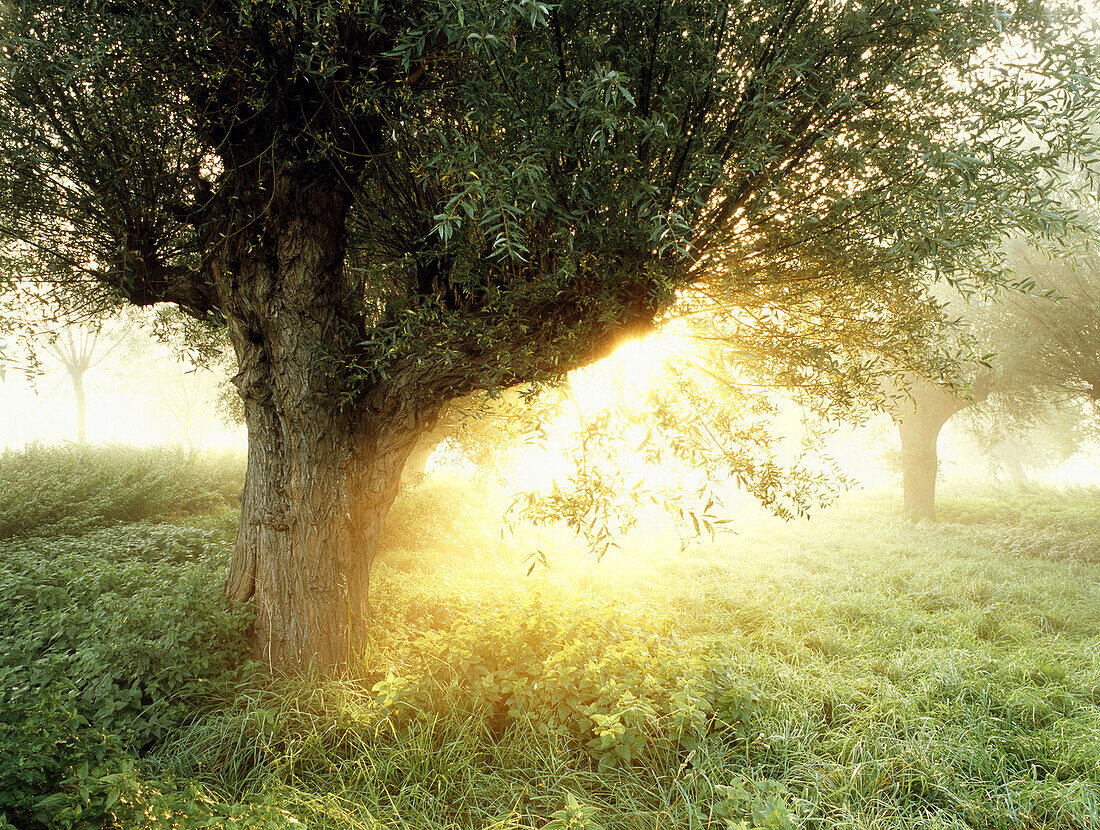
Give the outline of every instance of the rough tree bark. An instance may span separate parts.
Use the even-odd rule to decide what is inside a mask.
[[[271,664],[328,667],[347,663],[369,616],[368,596],[372,561],[384,518],[398,489],[402,467],[418,433],[416,420],[365,426],[328,406],[312,406],[310,412],[285,413],[273,402],[248,401],[249,454],[238,540],[228,587],[229,595],[241,599],[253,596],[257,613],[253,634],[257,657]]]
[[[354,294],[343,274],[346,194],[317,176],[287,174],[276,178],[271,187],[241,197],[267,202],[267,220],[226,240],[218,265],[218,284],[240,370],[234,379],[243,401],[249,439],[248,463],[238,538],[227,589],[231,598],[255,600],[256,611],[253,638],[257,657],[274,666],[331,668],[348,662],[369,614],[368,595],[371,565],[383,520],[396,494],[404,464],[419,434],[433,422],[437,407],[419,401],[391,379],[384,394],[347,396],[338,372],[325,371],[323,358],[339,356],[353,334]]]

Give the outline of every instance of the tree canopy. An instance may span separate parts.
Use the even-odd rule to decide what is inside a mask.
[[[1006,295],[1000,308],[992,309],[984,322],[983,333],[996,357],[997,385],[1011,410],[1015,399],[1017,415],[1026,418],[1027,410],[1041,409],[1043,404],[1084,403],[1100,412],[1100,256],[1091,248],[1066,251],[1052,255],[1016,244],[1009,249],[1010,261],[1018,274],[1033,286],[1030,292]]]
[[[822,295],[871,284],[872,291],[838,297],[854,309],[912,298],[905,293],[915,265],[957,275],[974,269],[974,245],[990,245],[1005,228],[1057,230],[1060,217],[1041,176],[1045,165],[1074,150],[1074,115],[1089,84],[1080,44],[1065,35],[1065,19],[1041,8],[984,3],[894,4],[775,3],[758,9],[728,3],[584,2],[551,7],[529,0],[491,9],[474,3],[21,3],[7,12],[3,179],[8,256],[73,301],[174,302],[199,318],[228,318],[223,286],[261,226],[292,207],[275,187],[286,175],[337,192],[346,220],[346,289],[339,313],[354,326],[341,366],[354,361],[368,377],[417,359],[449,366],[447,385],[499,382],[533,374],[556,374],[593,347],[583,332],[652,316],[686,286],[701,286],[725,299],[819,283]],[[515,345],[542,337],[553,348]]]
[[[6,281],[73,310],[168,302],[207,324],[228,328],[252,445],[231,594],[258,598],[257,649],[274,663],[339,662],[363,613],[374,540],[415,437],[431,425],[445,401],[477,389],[551,380],[689,306],[765,320],[786,371],[838,365],[835,337],[798,349],[800,332],[846,322],[842,353],[859,356],[861,344],[905,351],[938,316],[924,295],[930,273],[958,281],[989,279],[994,246],[1005,232],[1060,234],[1074,221],[1048,181],[1054,166],[1091,164],[1086,114],[1096,106],[1093,42],[1072,10],[993,0],[875,2],[626,0],[386,2],[239,0],[10,2],[0,23],[0,249]]]

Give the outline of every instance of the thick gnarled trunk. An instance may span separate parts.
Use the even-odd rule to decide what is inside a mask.
[[[238,362],[237,384],[249,433],[249,461],[237,544],[227,588],[230,597],[253,600],[257,614],[253,633],[256,656],[275,667],[331,669],[354,657],[357,635],[367,620],[371,564],[384,518],[399,488],[401,472],[420,434],[433,427],[447,399],[470,393],[473,375],[455,365],[440,366],[391,348],[377,354],[370,330],[375,309],[363,296],[368,262],[355,274],[345,270],[348,196],[344,172],[298,164],[280,164],[276,149],[261,141],[256,154],[226,160],[227,181],[209,207],[208,229],[233,229],[208,239],[207,273],[212,277]],[[563,366],[596,360],[622,340],[651,327],[659,294],[647,290],[640,297],[626,296],[619,313],[609,318],[599,306],[581,302],[550,315],[540,336],[555,338],[560,354],[547,347],[545,367],[535,361],[508,370],[510,382],[557,374]],[[498,345],[462,335],[459,364],[498,361]]]
[[[361,302],[343,271],[346,200],[338,188],[308,176],[275,177],[269,192],[245,193],[241,199],[265,200],[266,221],[245,227],[225,244],[219,285],[240,370],[234,380],[242,398],[249,437],[248,465],[238,537],[227,589],[232,598],[253,600],[256,611],[253,635],[256,656],[274,667],[328,669],[348,662],[367,618],[370,568],[383,520],[398,489],[402,468],[429,416],[397,385],[384,396],[349,395],[341,372],[325,368],[326,361],[339,361],[351,346]]]
[[[271,665],[326,668],[347,663],[353,655],[358,637],[369,619],[370,570],[382,523],[398,489],[402,467],[416,437],[415,424],[391,424],[372,431],[355,430],[340,410],[287,416],[271,406],[256,408],[249,418],[249,456],[237,547],[227,590],[235,598],[252,598],[256,609],[253,635],[256,657]]]

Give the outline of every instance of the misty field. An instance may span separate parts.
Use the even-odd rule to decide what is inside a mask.
[[[852,497],[812,521],[783,523],[746,510],[727,533],[682,545],[672,533],[653,531],[625,539],[597,565],[566,535],[520,528],[502,532],[499,505],[460,480],[432,478],[400,497],[392,512],[372,588],[374,623],[363,660],[341,679],[271,678],[247,659],[248,610],[231,607],[220,593],[235,534],[240,461],[230,456],[175,459],[177,475],[165,475],[166,451],[36,449],[0,456],[0,600],[6,625],[0,631],[0,827],[509,828],[699,828],[1096,828],[1100,822],[1100,490],[944,492],[937,525],[901,520],[897,494]]]

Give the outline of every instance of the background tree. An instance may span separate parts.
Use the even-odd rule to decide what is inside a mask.
[[[243,412],[238,397],[229,380],[234,362],[232,352],[223,329],[204,326],[170,306],[162,306],[143,320],[150,338],[129,354],[128,366],[120,374],[148,403],[152,411],[174,426],[172,441],[181,441],[189,449],[194,449],[202,433],[225,432],[225,426],[240,426],[243,422]]]
[[[1096,417],[1078,405],[1052,403],[1030,411],[1021,419],[1015,411],[1006,412],[997,396],[991,396],[984,405],[965,412],[960,418],[965,435],[973,441],[989,462],[991,471],[1007,478],[1015,485],[1025,487],[1031,484],[1033,471],[1051,471],[1070,460],[1078,453],[1087,452],[1100,424]]]
[[[914,520],[934,520],[936,482],[939,469],[938,439],[943,426],[956,414],[985,400],[990,394],[993,379],[988,371],[981,369],[975,371],[976,377],[969,386],[934,381],[922,376],[911,376],[904,390],[899,390],[893,410],[900,436],[903,495],[903,508],[907,517]]]
[[[76,436],[77,444],[87,444],[85,376],[89,370],[103,361],[133,334],[129,323],[116,321],[105,329],[104,323],[82,324],[70,323],[52,335],[40,346],[63,367],[71,382],[74,391]]]
[[[173,367],[173,371],[154,387],[162,407],[176,424],[178,437],[189,450],[195,449],[195,434],[198,423],[203,413],[209,411],[211,402],[210,390],[196,371],[177,361]]]
[[[1052,254],[1031,250],[1017,242],[1008,247],[1009,261],[1016,273],[1032,287],[1031,292],[1006,294],[1000,306],[983,321],[983,335],[997,355],[997,384],[1005,411],[1022,419],[1048,405],[1081,404],[1100,412],[1100,257],[1091,246]]]
[[[4,9],[0,98],[0,255],[51,300],[84,308],[173,303],[191,316],[229,331],[250,440],[248,473],[229,593],[256,601],[255,650],[274,665],[330,664],[347,659],[364,616],[373,550],[408,454],[448,401],[475,391],[554,380],[651,328],[685,296],[705,297],[720,308],[776,308],[778,332],[788,303],[859,319],[862,331],[891,331],[924,301],[922,282],[930,272],[958,280],[990,277],[982,257],[1006,231],[1060,231],[1066,219],[1046,185],[1045,171],[1077,150],[1096,78],[1072,13],[999,3],[837,4],[782,0],[751,8],[716,0],[579,0],[552,7],[528,0],[489,6],[472,2],[112,2],[28,2]],[[913,329],[899,348],[925,338]]]
[[[1036,251],[1017,241],[1007,246],[1008,263],[1031,290],[1005,293],[998,304],[980,309],[975,323],[988,350],[993,353],[993,391],[975,428],[1006,438],[990,447],[1017,481],[1027,481],[1020,459],[1039,456],[1066,458],[1100,428],[1100,259],[1090,245],[1079,244],[1065,251]],[[1085,213],[1095,218],[1095,205]]]
[[[975,362],[961,388],[947,380],[939,382],[915,376],[905,395],[899,396],[895,411],[901,439],[904,510],[911,519],[935,519],[935,483],[938,466],[937,439],[944,424],[957,413],[981,403],[987,431],[993,423],[1002,436],[1010,437],[1045,421],[1064,421],[1067,413],[1075,412],[1076,420],[1094,418],[1100,408],[1100,261],[1085,241],[1091,234],[1052,250],[1038,250],[1017,239],[1005,243],[1005,261],[1017,278],[1017,287],[969,305],[963,314],[974,351],[986,354],[986,367]],[[1008,467],[1018,481],[1023,475],[1017,453],[1000,441]],[[1094,213],[1086,199],[1083,215],[1091,219]],[[989,452],[999,443],[986,440]]]

